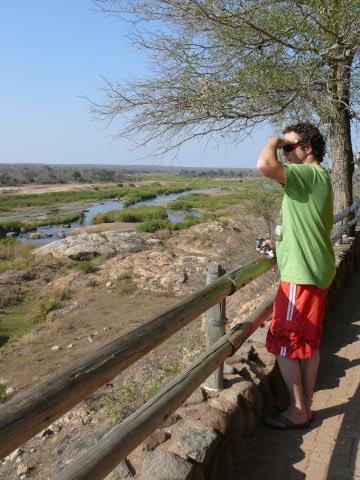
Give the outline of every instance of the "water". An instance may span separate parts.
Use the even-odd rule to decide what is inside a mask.
[[[28,237],[28,235],[21,235],[17,238],[25,243],[30,242],[34,242],[39,245],[43,245],[58,240],[62,232],[66,237],[74,230],[80,227],[92,225],[92,220],[95,215],[100,214],[114,210],[120,210],[124,208],[124,202],[121,200],[105,200],[96,202],[89,204],[84,212],[84,219],[83,223],[78,222],[74,222],[68,225],[54,225],[38,227],[36,232],[42,235],[46,235],[46,238],[33,239]],[[127,208],[146,206],[157,206],[167,204],[176,199],[189,193],[215,193],[219,191],[217,187],[210,189],[205,189],[191,190],[184,192],[165,195],[160,195],[153,199],[138,202],[130,207]],[[182,221],[186,214],[172,211],[167,209],[168,218],[171,223]],[[192,211],[193,216],[201,217],[201,213],[197,211]],[[7,218],[7,219],[14,218],[16,216]],[[20,218],[18,215],[16,218]]]

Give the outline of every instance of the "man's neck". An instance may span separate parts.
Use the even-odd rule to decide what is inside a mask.
[[[308,155],[306,159],[303,163],[304,163],[316,166],[321,166],[319,161],[312,155]]]

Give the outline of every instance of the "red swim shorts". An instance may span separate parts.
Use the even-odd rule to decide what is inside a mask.
[[[329,289],[323,289],[313,285],[302,285],[281,281],[279,287],[274,303],[272,319],[267,336],[266,343],[266,347],[269,352],[288,358],[311,358],[314,350],[319,348],[325,311],[327,293]]]

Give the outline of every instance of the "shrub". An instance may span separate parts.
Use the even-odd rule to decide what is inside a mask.
[[[138,223],[143,222],[147,222],[155,220],[167,220],[167,212],[166,208],[158,206],[151,207],[146,205],[146,207],[132,208],[110,211],[103,214],[99,214],[93,217],[92,223],[95,224],[103,223],[120,222]]]
[[[21,227],[22,225],[20,221],[16,220],[7,220],[9,221],[4,221],[0,222],[0,237],[4,237],[9,232],[14,232],[18,234],[20,233]]]
[[[6,386],[7,385],[0,383],[0,404],[4,403],[7,399],[6,390]]]
[[[172,230],[176,231],[186,229],[194,225],[202,223],[202,218],[199,218],[192,215],[186,215],[183,220],[172,225]]]
[[[142,223],[137,227],[137,231],[139,232],[143,232],[152,233],[158,230],[169,229],[171,229],[171,223],[167,220],[152,220],[154,221],[150,221]]]

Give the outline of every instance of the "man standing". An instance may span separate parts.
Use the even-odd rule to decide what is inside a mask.
[[[335,260],[330,238],[333,221],[333,196],[329,174],[321,165],[325,152],[324,138],[316,127],[308,123],[303,123],[286,128],[281,137],[270,138],[263,149],[258,160],[257,168],[261,174],[278,182],[283,185],[284,195],[281,212],[282,223],[276,244],[277,260],[281,278],[278,292],[274,304],[273,315],[266,342],[268,351],[275,354],[282,375],[290,395],[290,404],[286,411],[266,419],[264,423],[270,427],[280,429],[298,429],[308,427],[312,417],[311,405],[320,359],[319,348],[325,309],[327,290],[335,275]],[[278,149],[282,149],[286,160],[286,164],[280,163],[277,155]],[[265,241],[273,247],[272,241]]]

